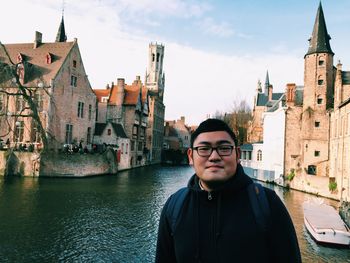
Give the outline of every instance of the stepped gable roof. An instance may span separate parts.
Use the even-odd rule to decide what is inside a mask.
[[[122,125],[118,123],[111,123],[112,129],[113,127],[114,133],[118,136],[116,137],[127,138],[126,134]],[[109,123],[96,123],[95,126],[95,135],[99,136],[102,135],[103,131],[104,131],[108,124]]]
[[[350,71],[342,71],[342,83],[345,84],[345,85],[350,84]]]
[[[308,55],[315,53],[329,53],[334,55],[334,54],[331,49],[329,40],[331,39],[327,31],[326,24],[324,16],[322,7],[321,2],[320,2],[317,13],[311,38],[309,40],[309,47],[308,51],[305,56]]]
[[[112,89],[95,89],[93,90],[97,98],[98,102],[101,102],[103,96],[104,97],[109,97],[111,90]]]
[[[17,64],[18,55],[20,54],[24,62],[31,64],[31,70],[30,79],[27,79],[26,83],[24,83],[24,86],[38,86],[38,79],[44,82],[45,86],[51,85],[50,84],[51,79],[55,79],[65,60],[77,41],[72,42],[64,42],[44,43],[40,43],[35,49],[33,43],[13,44],[6,44],[4,45],[9,56],[13,63]],[[0,62],[8,64],[11,64],[5,53],[3,49],[0,48]]]

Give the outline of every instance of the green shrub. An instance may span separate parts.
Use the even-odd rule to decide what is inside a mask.
[[[329,182],[329,190],[332,192],[336,190],[337,189],[337,185],[336,181],[333,181]]]
[[[288,174],[286,178],[288,181],[292,181],[295,176],[295,170],[293,169],[291,169],[289,174]]]

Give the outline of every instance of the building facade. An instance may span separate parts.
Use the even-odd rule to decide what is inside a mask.
[[[78,143],[87,144],[91,143],[95,125],[96,97],[93,92],[85,71],[77,40],[68,43],[64,28],[63,17],[54,43],[42,43],[42,33],[36,31],[34,43],[14,44],[5,44],[0,47],[0,63],[2,68],[6,66],[16,67],[16,75],[7,79],[3,70],[2,73],[0,87],[6,93],[0,93],[0,120],[1,124],[0,133],[3,141],[8,141],[12,145],[34,145],[40,149],[42,143],[38,127],[32,116],[34,112],[26,97],[31,97],[35,105],[43,127],[49,140],[48,147],[54,150],[61,149],[64,144]],[[16,82],[16,76],[25,91],[22,96],[12,96],[8,93],[17,93],[20,89]]]
[[[284,119],[281,115],[273,124],[276,129],[284,130],[284,153],[268,152],[270,148],[276,148],[271,141],[266,140],[267,133],[271,134],[272,130],[267,128],[269,112],[278,112],[277,108],[272,107],[263,109],[263,113],[256,114],[256,123],[262,122],[264,139],[263,156],[283,156],[283,174],[287,184],[294,188],[343,200],[349,200],[350,157],[348,153],[350,145],[350,131],[349,126],[350,118],[349,107],[350,95],[350,71],[344,71],[340,62],[334,67],[333,62],[334,54],[331,48],[329,36],[321,3],[318,9],[308,49],[304,57],[304,86],[298,86],[294,84],[287,84],[285,93],[281,101],[284,112]],[[251,138],[259,138],[260,130],[255,135],[253,126]],[[259,106],[259,93],[254,103]],[[271,164],[276,160],[265,160]],[[263,164],[265,170],[268,164]]]
[[[266,77],[264,88],[263,92],[260,81],[258,83],[257,89],[256,91],[257,93],[254,98],[254,104],[252,114],[252,119],[249,123],[247,134],[247,141],[250,143],[262,142],[264,134],[263,125],[263,113],[267,111],[276,104],[277,100],[278,102],[284,94],[282,93],[273,93],[273,85],[270,84],[268,71]]]
[[[149,108],[148,95],[148,90],[142,83],[138,75],[132,85],[126,85],[124,79],[119,78],[116,85],[113,83],[105,89],[98,89],[94,90],[98,99],[98,106],[97,123],[103,123],[120,124],[125,132],[126,136],[130,141],[129,160],[129,166],[134,167],[144,165],[148,162],[149,151],[146,146],[146,132],[148,121]]]

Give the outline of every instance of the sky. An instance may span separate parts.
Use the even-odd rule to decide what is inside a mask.
[[[195,125],[210,116],[232,110],[236,103],[245,100],[251,107],[259,80],[264,84],[267,70],[274,92],[284,92],[287,83],[303,84],[304,57],[312,31],[318,6],[320,0],[286,0],[282,1],[264,0],[86,0],[10,0],[6,0],[1,4],[0,26],[0,41],[5,44],[10,43],[28,43],[34,40],[35,30],[43,33],[43,42],[54,42],[62,15],[63,6],[66,34],[70,42],[77,38],[85,69],[93,89],[105,88],[108,83],[116,82],[117,78],[125,78],[128,85],[139,75],[143,81],[148,63],[148,45],[152,42],[162,43],[165,47],[164,63],[165,81],[164,103],[166,107],[165,120],[176,120],[185,115],[187,125]],[[334,54],[334,64],[340,59],[343,65],[343,70],[350,70],[350,49],[348,44],[350,39],[350,0],[323,0],[322,5],[325,16],[328,32],[332,38],[330,43]]]

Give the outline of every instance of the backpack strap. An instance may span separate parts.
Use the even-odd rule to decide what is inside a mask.
[[[261,184],[255,183],[251,183],[253,184],[248,185],[248,194],[255,218],[260,229],[261,229],[265,234],[268,230],[270,219],[270,209],[269,205],[264,188]]]
[[[170,197],[167,210],[167,216],[171,230],[171,235],[173,235],[178,222],[178,218],[179,218],[182,207],[189,190],[187,187],[185,187],[180,189]]]

